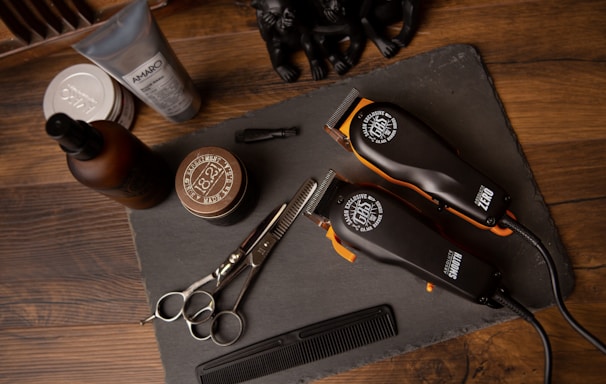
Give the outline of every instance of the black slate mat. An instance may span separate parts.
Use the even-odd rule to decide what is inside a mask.
[[[568,294],[573,288],[572,270],[552,221],[490,79],[476,50],[468,45],[452,45],[410,58],[360,77],[356,77],[181,138],[158,148],[175,168],[189,152],[199,147],[213,145],[225,147],[238,155],[254,175],[261,195],[256,208],[244,221],[229,227],[214,226],[184,211],[175,192],[164,203],[150,210],[129,212],[142,272],[151,306],[167,291],[180,290],[215,269],[272,208],[289,198],[309,176],[320,181],[330,167],[352,180],[374,182],[399,192],[444,226],[446,231],[469,245],[476,254],[489,260],[503,272],[505,285],[517,300],[532,308],[542,308],[552,303],[547,271],[541,256],[516,235],[503,238],[478,229],[449,214],[437,212],[435,206],[407,190],[391,187],[362,166],[323,131],[323,125],[353,87],[372,100],[394,102],[421,118],[460,150],[463,157],[506,189],[513,198],[511,209],[520,221],[542,238],[558,265],[563,291]],[[340,315],[381,304],[393,306],[399,331],[398,336],[326,359],[258,379],[257,383],[280,383],[305,382],[470,332],[513,317],[507,310],[496,310],[472,303],[439,289],[430,294],[425,292],[425,282],[396,267],[382,264],[360,255],[353,265],[336,255],[320,228],[304,217],[299,217],[274,251],[240,309],[246,319],[246,329],[241,339],[233,346],[221,347],[192,339],[182,320],[171,323],[156,320],[154,324],[168,383],[196,384],[195,366],[208,360],[273,336]],[[235,144],[234,131],[250,127],[290,127],[300,127],[300,136],[252,144]]]

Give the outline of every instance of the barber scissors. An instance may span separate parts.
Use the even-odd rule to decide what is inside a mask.
[[[213,292],[217,292],[219,288],[223,286],[222,282],[224,278],[230,274],[235,266],[247,255],[271,227],[275,222],[287,204],[283,204],[276,209],[256,228],[247,237],[238,248],[231,253],[228,257],[216,270],[193,283],[183,291],[173,291],[165,293],[157,302],[154,314],[145,319],[140,322],[142,325],[151,321],[156,318],[169,322],[175,321],[182,316],[188,321],[193,323],[197,322],[192,318],[196,315],[191,311],[187,311],[191,300],[197,293],[201,287],[214,280],[217,280],[216,287]]]
[[[156,318],[170,322],[183,316],[192,336],[198,340],[206,340],[210,339],[219,346],[227,346],[236,342],[243,333],[244,325],[243,317],[238,313],[238,308],[241,302],[271,251],[280,240],[297,217],[316,189],[317,183],[310,178],[300,188],[288,204],[282,204],[272,211],[260,225],[252,231],[240,245],[216,270],[193,283],[183,291],[167,292],[157,302],[155,312],[146,319],[141,321],[142,325]],[[231,309],[216,312],[216,304],[215,295],[229,284],[247,268],[249,272],[234,304]],[[216,284],[212,290],[205,290],[201,287],[216,279]],[[203,334],[202,325],[206,323],[208,330]],[[232,332],[235,324],[236,331]],[[199,301],[205,304],[200,306]],[[232,329],[226,332],[227,327]]]

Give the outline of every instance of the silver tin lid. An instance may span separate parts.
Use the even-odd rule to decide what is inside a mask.
[[[121,102],[119,85],[107,74],[95,65],[89,64],[79,64],[67,68],[55,76],[47,88],[43,103],[44,113],[46,120],[55,113],[62,112],[67,114],[74,119],[90,122],[97,120],[109,120],[115,113],[116,104]]]

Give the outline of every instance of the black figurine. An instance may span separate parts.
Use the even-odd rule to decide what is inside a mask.
[[[395,52],[390,55],[390,48],[385,53],[382,45],[389,45],[389,42],[383,39],[377,31],[377,29],[394,23],[400,21],[404,22],[398,35],[390,41],[400,47],[405,47],[409,44],[417,30],[419,22],[420,0],[363,0],[362,13],[361,11],[362,22],[369,39],[374,42],[385,57],[391,57]]]
[[[418,29],[420,0],[252,0],[251,5],[256,9],[257,23],[268,50],[273,67],[284,81],[293,82],[299,77],[299,70],[289,62],[290,56],[294,51],[303,48],[308,59],[314,80],[320,80],[326,76],[325,60],[329,61],[339,75],[343,75],[359,61],[365,47],[366,40],[370,39],[384,56],[388,58],[393,57],[401,47],[406,47]],[[398,35],[392,39],[384,37],[380,30],[398,21],[402,21],[403,25]],[[346,38],[350,41],[345,53],[340,52],[339,43]]]
[[[360,16],[359,0],[308,0],[312,4],[314,12],[313,24],[312,28],[315,38],[323,48],[325,53],[329,59],[335,66],[335,70],[340,74],[345,73],[338,66],[340,62],[331,60],[331,56],[335,59],[340,59],[337,55],[337,48],[338,42],[345,38],[349,38],[349,45],[344,58],[347,64],[347,69],[355,65],[359,60],[365,47],[367,36],[365,35]]]
[[[302,48],[305,52],[308,59],[313,79],[318,81],[326,76],[326,69],[323,57],[318,50],[305,23],[309,23],[309,16],[304,16],[302,11],[295,7],[295,1],[287,0],[253,0],[251,4],[256,10],[257,22],[261,35],[265,42],[274,69],[285,82],[294,82],[299,77],[299,70],[291,64],[289,59],[292,52]]]
[[[346,57],[347,62],[352,66],[356,64],[363,51],[366,38],[370,39],[375,45],[383,56],[390,58],[394,56],[401,47],[406,47],[410,42],[418,27],[419,17],[420,0],[308,0],[314,4],[317,13],[322,15],[319,20],[315,20],[313,28],[315,35],[322,34],[328,35],[332,34],[350,39],[350,44]],[[378,31],[398,21],[402,21],[403,25],[398,35],[392,39],[386,38]]]

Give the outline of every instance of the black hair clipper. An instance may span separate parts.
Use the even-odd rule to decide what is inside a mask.
[[[327,230],[326,236],[331,240],[334,248],[342,256],[353,263],[356,257],[352,248],[383,262],[402,266],[414,274],[431,283],[449,290],[474,302],[495,306],[491,299],[499,285],[501,274],[496,268],[471,254],[452,244],[427,223],[423,222],[417,211],[403,200],[390,192],[379,187],[352,184],[330,170],[310,201],[305,211],[305,215]]]
[[[323,128],[346,149],[354,153],[363,164],[382,177],[390,182],[411,188],[438,205],[480,228],[489,230],[503,237],[512,233],[510,229],[502,228],[497,225],[499,221],[507,212],[510,197],[503,189],[460,158],[450,146],[428,126],[398,106],[390,103],[376,102],[360,97],[359,92],[353,89]]]

